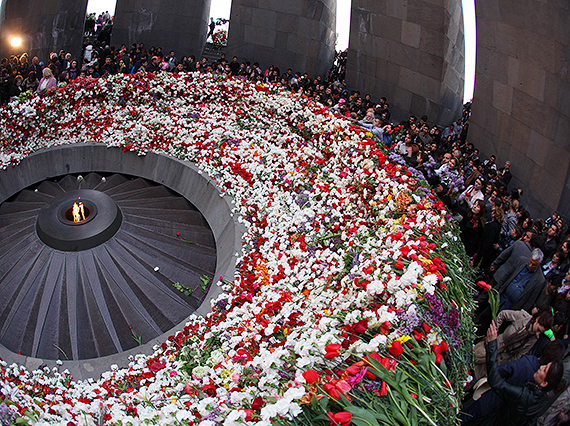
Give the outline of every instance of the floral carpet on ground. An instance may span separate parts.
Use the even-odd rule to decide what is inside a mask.
[[[0,113],[1,166],[16,166],[28,154],[54,145],[80,143],[102,143],[139,153],[160,152],[194,163],[235,201],[234,213],[247,229],[233,282],[219,282],[225,292],[212,301],[213,312],[206,318],[190,317],[184,330],[171,337],[150,356],[137,355],[126,368],[112,368],[98,380],[74,381],[67,372],[47,368],[35,371],[2,362],[2,419],[27,419],[32,424],[181,424],[222,425],[252,424],[378,425],[455,424],[471,358],[472,330],[469,273],[464,251],[442,205],[428,188],[404,167],[388,160],[388,153],[365,132],[306,98],[240,80],[188,74],[184,75],[115,76],[108,79],[78,80],[44,98],[34,97],[9,104]]]

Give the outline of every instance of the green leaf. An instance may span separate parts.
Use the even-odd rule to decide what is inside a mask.
[[[409,413],[409,418],[411,426],[415,426],[418,425],[418,420],[417,411],[416,407],[412,405],[410,408]]]
[[[376,419],[375,413],[363,408],[350,405],[345,407],[346,411],[350,412],[352,415],[352,422],[357,426],[380,426]]]
[[[313,418],[312,420],[323,420],[328,421],[331,419],[325,414],[321,414],[318,416]]]
[[[325,412],[328,411],[328,405],[330,398],[325,396],[318,401],[320,406]]]
[[[200,279],[200,283],[202,291],[205,292],[210,282],[210,277],[206,276],[208,275],[203,275]]]

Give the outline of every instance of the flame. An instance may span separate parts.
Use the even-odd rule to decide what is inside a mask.
[[[78,202],[80,203],[74,203],[72,209],[72,211],[73,221],[77,223],[82,221],[85,220],[84,207],[82,202]]]

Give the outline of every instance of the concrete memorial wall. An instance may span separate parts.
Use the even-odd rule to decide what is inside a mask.
[[[347,82],[350,88],[360,90],[362,95],[369,93],[376,98],[383,96],[387,98],[393,118],[399,120],[408,118],[411,113],[418,116],[426,114],[430,121],[448,125],[460,115],[463,102],[464,70],[464,37],[462,7],[460,0],[353,0],[347,71]]]
[[[510,187],[522,187],[526,192],[522,202],[535,216],[548,216],[553,209],[570,218],[570,78],[568,72],[570,57],[570,5],[564,0],[529,0],[525,2],[476,0],[477,28],[477,71],[469,139],[487,156],[495,153],[501,166],[506,160],[512,161],[514,177]],[[464,73],[464,38],[461,0],[353,0],[347,79],[350,88],[378,97],[387,96],[394,120],[407,119],[410,114],[427,115],[430,121],[447,125],[461,113]],[[260,62],[262,69],[274,64],[283,73],[289,67],[312,76],[325,75],[333,61],[336,23],[336,0],[233,0],[227,51],[242,61]],[[112,42],[114,46],[143,42],[147,46],[161,46],[165,51],[173,49],[178,57],[191,54],[201,55],[206,39],[210,0],[118,0]],[[45,62],[50,52],[62,49],[80,58],[87,0],[4,0],[0,14],[0,56],[27,51]],[[9,48],[9,39],[16,36],[23,37],[23,44],[16,53]]]
[[[124,42],[128,47],[133,43],[143,43],[148,50],[151,46],[162,47],[165,54],[172,50],[179,59],[183,56],[195,55],[197,57],[201,55],[206,42],[210,9],[210,0],[118,0],[115,15],[112,38],[113,45],[119,46]]]
[[[48,60],[50,52],[58,52],[62,50],[72,53],[73,57],[80,58],[82,51],[82,37],[84,29],[87,0],[53,0],[49,1],[33,0],[3,0],[0,12],[0,58],[12,54],[19,54],[24,50],[31,54],[30,61],[33,56],[38,56],[43,63]],[[14,37],[22,37],[22,45],[14,49],[10,48],[10,40]]]
[[[325,77],[334,60],[336,25],[336,0],[233,0],[231,12],[227,52],[238,57],[239,61],[259,62],[263,70],[272,65],[279,67],[282,74],[290,67],[296,72],[307,73],[312,77],[319,75]]]
[[[568,70],[570,55],[570,6],[567,1],[557,0],[546,1],[530,0],[525,2],[476,0],[477,26],[477,62],[475,88],[469,138],[486,156],[495,154],[501,167],[507,159],[511,161],[513,177],[510,187],[524,188],[522,203],[535,217],[547,217],[555,210],[570,219],[570,77]]]

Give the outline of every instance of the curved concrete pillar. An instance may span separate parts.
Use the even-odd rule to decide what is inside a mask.
[[[152,46],[161,47],[166,55],[172,49],[179,60],[182,56],[194,55],[197,57],[201,55],[205,46],[210,8],[210,0],[118,0],[116,10],[112,38],[112,43],[117,47],[123,43],[129,46],[133,43],[144,43],[147,49]]]
[[[67,52],[71,52],[74,58],[80,58],[87,5],[87,0],[53,0],[49,1],[33,0],[4,0],[0,12],[0,57],[28,52],[33,56],[38,56],[41,61],[47,63],[50,52],[57,52],[62,49]],[[22,45],[17,48],[10,48],[10,41],[11,37],[22,37]]]
[[[237,56],[239,61],[259,62],[263,70],[271,64],[280,68],[281,74],[288,68],[292,68],[294,72],[307,72],[312,78],[318,75],[325,76],[333,62],[336,33],[336,0],[233,0],[232,4],[227,52],[229,56]]]
[[[477,22],[477,59],[475,88],[469,138],[486,156],[497,155],[497,162],[502,164],[509,159],[512,163],[513,179],[510,186],[526,189],[522,201],[535,217],[547,217],[555,209],[568,218],[570,214],[570,78],[568,71],[570,56],[570,9],[566,0],[531,0],[522,7],[520,3],[513,1],[476,0]]]
[[[352,89],[360,90],[362,94],[369,93],[376,99],[386,96],[391,107],[392,117],[397,120],[407,119],[411,113],[418,116],[426,114],[431,122],[446,124],[457,118],[462,109],[464,78],[464,34],[461,0],[386,0],[382,1],[352,0],[352,11],[347,72],[347,83]]]

